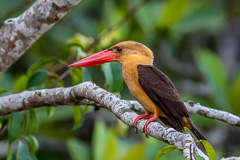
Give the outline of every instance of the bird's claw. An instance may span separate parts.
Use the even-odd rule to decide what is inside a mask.
[[[144,133],[146,138],[149,138],[149,135],[148,135],[146,127],[144,127],[143,130]]]
[[[148,133],[145,133],[145,137],[148,138],[149,138],[149,137]]]
[[[132,127],[134,128],[135,133],[138,133],[137,127],[136,126]]]
[[[146,119],[147,118],[152,114],[148,113],[143,114],[145,115],[140,115],[135,118],[133,126],[135,133],[138,133],[137,126],[137,124],[140,119]]]

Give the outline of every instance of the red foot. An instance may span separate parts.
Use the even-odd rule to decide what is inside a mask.
[[[152,114],[148,113],[143,114],[145,115],[141,115],[137,116],[135,120],[134,121],[133,128],[134,126],[134,130],[137,134],[137,126],[136,128],[137,123],[140,119],[144,119],[149,118],[149,116]]]
[[[147,129],[147,125],[151,122],[159,118],[158,117],[158,116],[154,114],[154,116],[147,120],[147,121],[144,126],[143,132],[144,132],[146,137],[148,137]]]

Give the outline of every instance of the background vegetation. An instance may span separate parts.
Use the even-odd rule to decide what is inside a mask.
[[[24,56],[20,59],[6,72],[0,76],[0,92],[1,96],[28,90],[52,87],[53,82],[67,69],[67,65],[79,59],[108,47],[118,42],[126,40],[134,40],[143,43],[153,50],[155,57],[154,64],[171,78],[178,89],[184,101],[192,100],[213,108],[225,110],[240,116],[240,76],[239,71],[240,65],[240,3],[236,0],[204,0],[200,1],[190,0],[152,0],[141,6],[133,16],[125,16],[133,6],[138,5],[142,1],[126,0],[119,1],[115,0],[85,0],[76,7],[61,21],[39,39],[27,52]],[[102,109],[96,113],[93,106],[60,106],[58,107],[45,107],[0,117],[0,159],[37,159],[49,159],[53,160],[78,159],[111,160],[116,159],[155,159],[158,151],[167,145],[152,138],[147,139],[141,134],[135,134],[133,130],[118,120],[109,111]],[[91,80],[100,86],[114,93],[120,92],[122,99],[133,99],[122,80],[121,73],[121,67],[116,63],[110,63],[101,66],[86,68],[76,68],[70,71],[69,75],[59,81],[54,87],[75,85],[83,81]],[[191,115],[194,122],[216,150],[217,159],[224,156],[240,155],[240,127],[233,126],[214,120],[195,115]],[[0,25],[8,18],[16,16],[20,14],[35,1],[13,0],[9,1],[0,0]],[[177,149],[161,159],[182,159],[181,153]],[[101,39],[89,50],[89,45],[101,35]],[[111,30],[108,29],[125,17],[127,22],[121,22]]]

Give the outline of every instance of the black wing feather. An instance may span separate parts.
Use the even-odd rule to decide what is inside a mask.
[[[157,105],[166,116],[167,119],[172,127],[181,132],[183,131],[184,122],[183,121],[182,117],[189,117],[188,111],[187,110],[179,95],[179,94],[172,82],[167,76],[156,68],[156,67],[148,65],[138,65],[138,79],[140,84],[143,89],[154,103]]]

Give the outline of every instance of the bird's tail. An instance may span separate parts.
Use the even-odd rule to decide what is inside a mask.
[[[197,128],[193,123],[189,117],[187,117],[187,120],[191,127],[190,129],[195,136],[198,140],[207,140],[205,138],[200,132]]]

